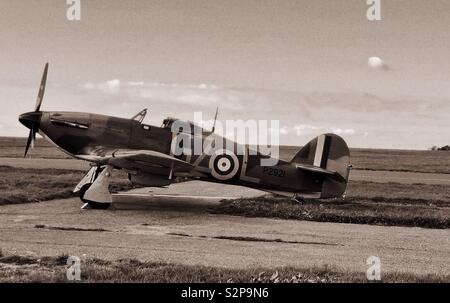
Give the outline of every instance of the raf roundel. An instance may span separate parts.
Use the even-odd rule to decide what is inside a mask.
[[[211,173],[213,177],[219,180],[227,180],[231,179],[236,176],[239,169],[239,162],[237,157],[232,151],[226,150],[221,149],[216,151],[211,157],[209,163],[209,168],[211,169]]]

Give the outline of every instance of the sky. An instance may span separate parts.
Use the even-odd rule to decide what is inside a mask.
[[[69,21],[66,16],[68,6],[65,0],[20,0],[0,2],[0,136],[26,136],[28,132],[17,120],[18,114],[33,110],[44,63],[50,61],[50,67],[46,93],[41,110],[92,112],[129,118],[147,106],[150,112],[144,123],[159,125],[166,116],[192,120],[194,112],[202,112],[205,119],[213,119],[215,108],[219,106],[219,120],[244,119],[280,120],[280,144],[302,145],[321,133],[332,132],[339,134],[353,147],[420,149],[450,144],[450,0],[381,0],[381,21],[367,21],[367,0],[278,0],[176,1],[126,0],[81,0],[81,21]],[[383,59],[383,68],[370,68],[367,63],[370,56]]]

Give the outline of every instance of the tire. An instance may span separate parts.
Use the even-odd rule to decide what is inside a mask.
[[[91,183],[87,183],[81,187],[79,194],[80,199],[83,203],[87,203],[92,209],[99,209],[103,210],[108,209],[111,205],[111,203],[103,203],[92,201],[83,198],[86,192],[90,187],[93,184]]]

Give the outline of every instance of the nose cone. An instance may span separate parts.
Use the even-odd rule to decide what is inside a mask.
[[[41,122],[42,113],[40,112],[27,112],[29,113],[25,113],[19,116],[19,120],[22,124],[28,128],[31,128],[34,124],[34,129],[35,129],[39,128],[40,120]]]

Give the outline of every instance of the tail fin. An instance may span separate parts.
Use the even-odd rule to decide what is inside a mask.
[[[324,134],[312,140],[299,151],[290,162],[297,164],[299,169],[303,169],[312,173],[322,174],[324,178],[322,185],[321,198],[342,197],[346,189],[349,176],[350,165],[350,153],[347,144],[340,136],[333,134]]]

